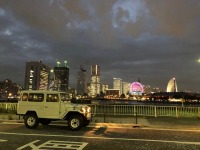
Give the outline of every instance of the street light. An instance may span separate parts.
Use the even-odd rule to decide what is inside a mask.
[[[65,67],[67,67],[67,61],[64,61]]]
[[[58,68],[61,63],[58,61],[57,62],[57,66]]]

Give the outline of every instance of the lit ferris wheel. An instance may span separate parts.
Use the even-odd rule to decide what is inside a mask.
[[[142,84],[138,82],[133,82],[130,86],[130,94],[137,95],[142,95],[142,94],[144,91]]]

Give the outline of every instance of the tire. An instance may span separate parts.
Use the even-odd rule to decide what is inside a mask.
[[[90,120],[85,120],[87,121],[84,121],[83,127],[86,127],[90,124]]]
[[[24,123],[27,128],[30,129],[36,128],[39,124],[39,120],[36,114],[32,113],[28,114],[24,117]]]
[[[70,117],[68,121],[68,126],[72,131],[76,131],[80,130],[83,126],[83,117],[80,115],[74,115]]]
[[[49,119],[39,119],[39,122],[43,125],[47,125],[51,123],[51,120]]]

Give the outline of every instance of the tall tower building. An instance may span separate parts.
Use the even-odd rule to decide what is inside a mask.
[[[168,83],[167,88],[167,92],[178,92],[177,87],[176,79],[174,78],[172,78]]]
[[[108,91],[108,84],[102,84],[102,91],[105,95],[106,91],[107,89]]]
[[[92,66],[91,67],[91,80],[90,95],[92,97],[96,97],[98,93],[99,95],[100,93],[100,66],[98,65],[94,65]]]
[[[127,82],[122,82],[122,93],[125,93],[123,94],[128,95],[129,91],[130,91],[130,87],[131,83]]]
[[[120,96],[122,93],[122,79],[118,78],[113,78],[113,89],[118,89],[119,91]]]
[[[42,63],[42,61],[29,61],[31,62],[26,62],[25,80],[25,82],[24,86],[26,90],[47,90],[49,89],[50,75],[50,67],[49,67]]]
[[[77,75],[77,94],[80,94],[87,93],[87,76],[85,68],[84,70],[80,65],[80,70]]]
[[[60,62],[57,62],[57,67],[54,67],[54,89],[58,91],[66,92],[68,91],[69,79],[69,67],[67,65],[67,61],[63,62],[66,64],[63,66],[62,67]]]

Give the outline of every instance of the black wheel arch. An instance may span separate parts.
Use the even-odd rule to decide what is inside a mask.
[[[67,115],[63,118],[66,120],[68,120],[71,116],[76,115],[80,115],[80,116],[84,118],[82,119],[85,119],[84,115],[78,112],[75,112],[71,111],[67,113]]]
[[[23,120],[25,116],[31,114],[33,114],[37,116],[38,117],[36,112],[34,111],[27,111],[26,114],[23,115]]]
[[[38,114],[34,111],[27,111],[25,115],[29,114],[33,114],[37,115]]]

